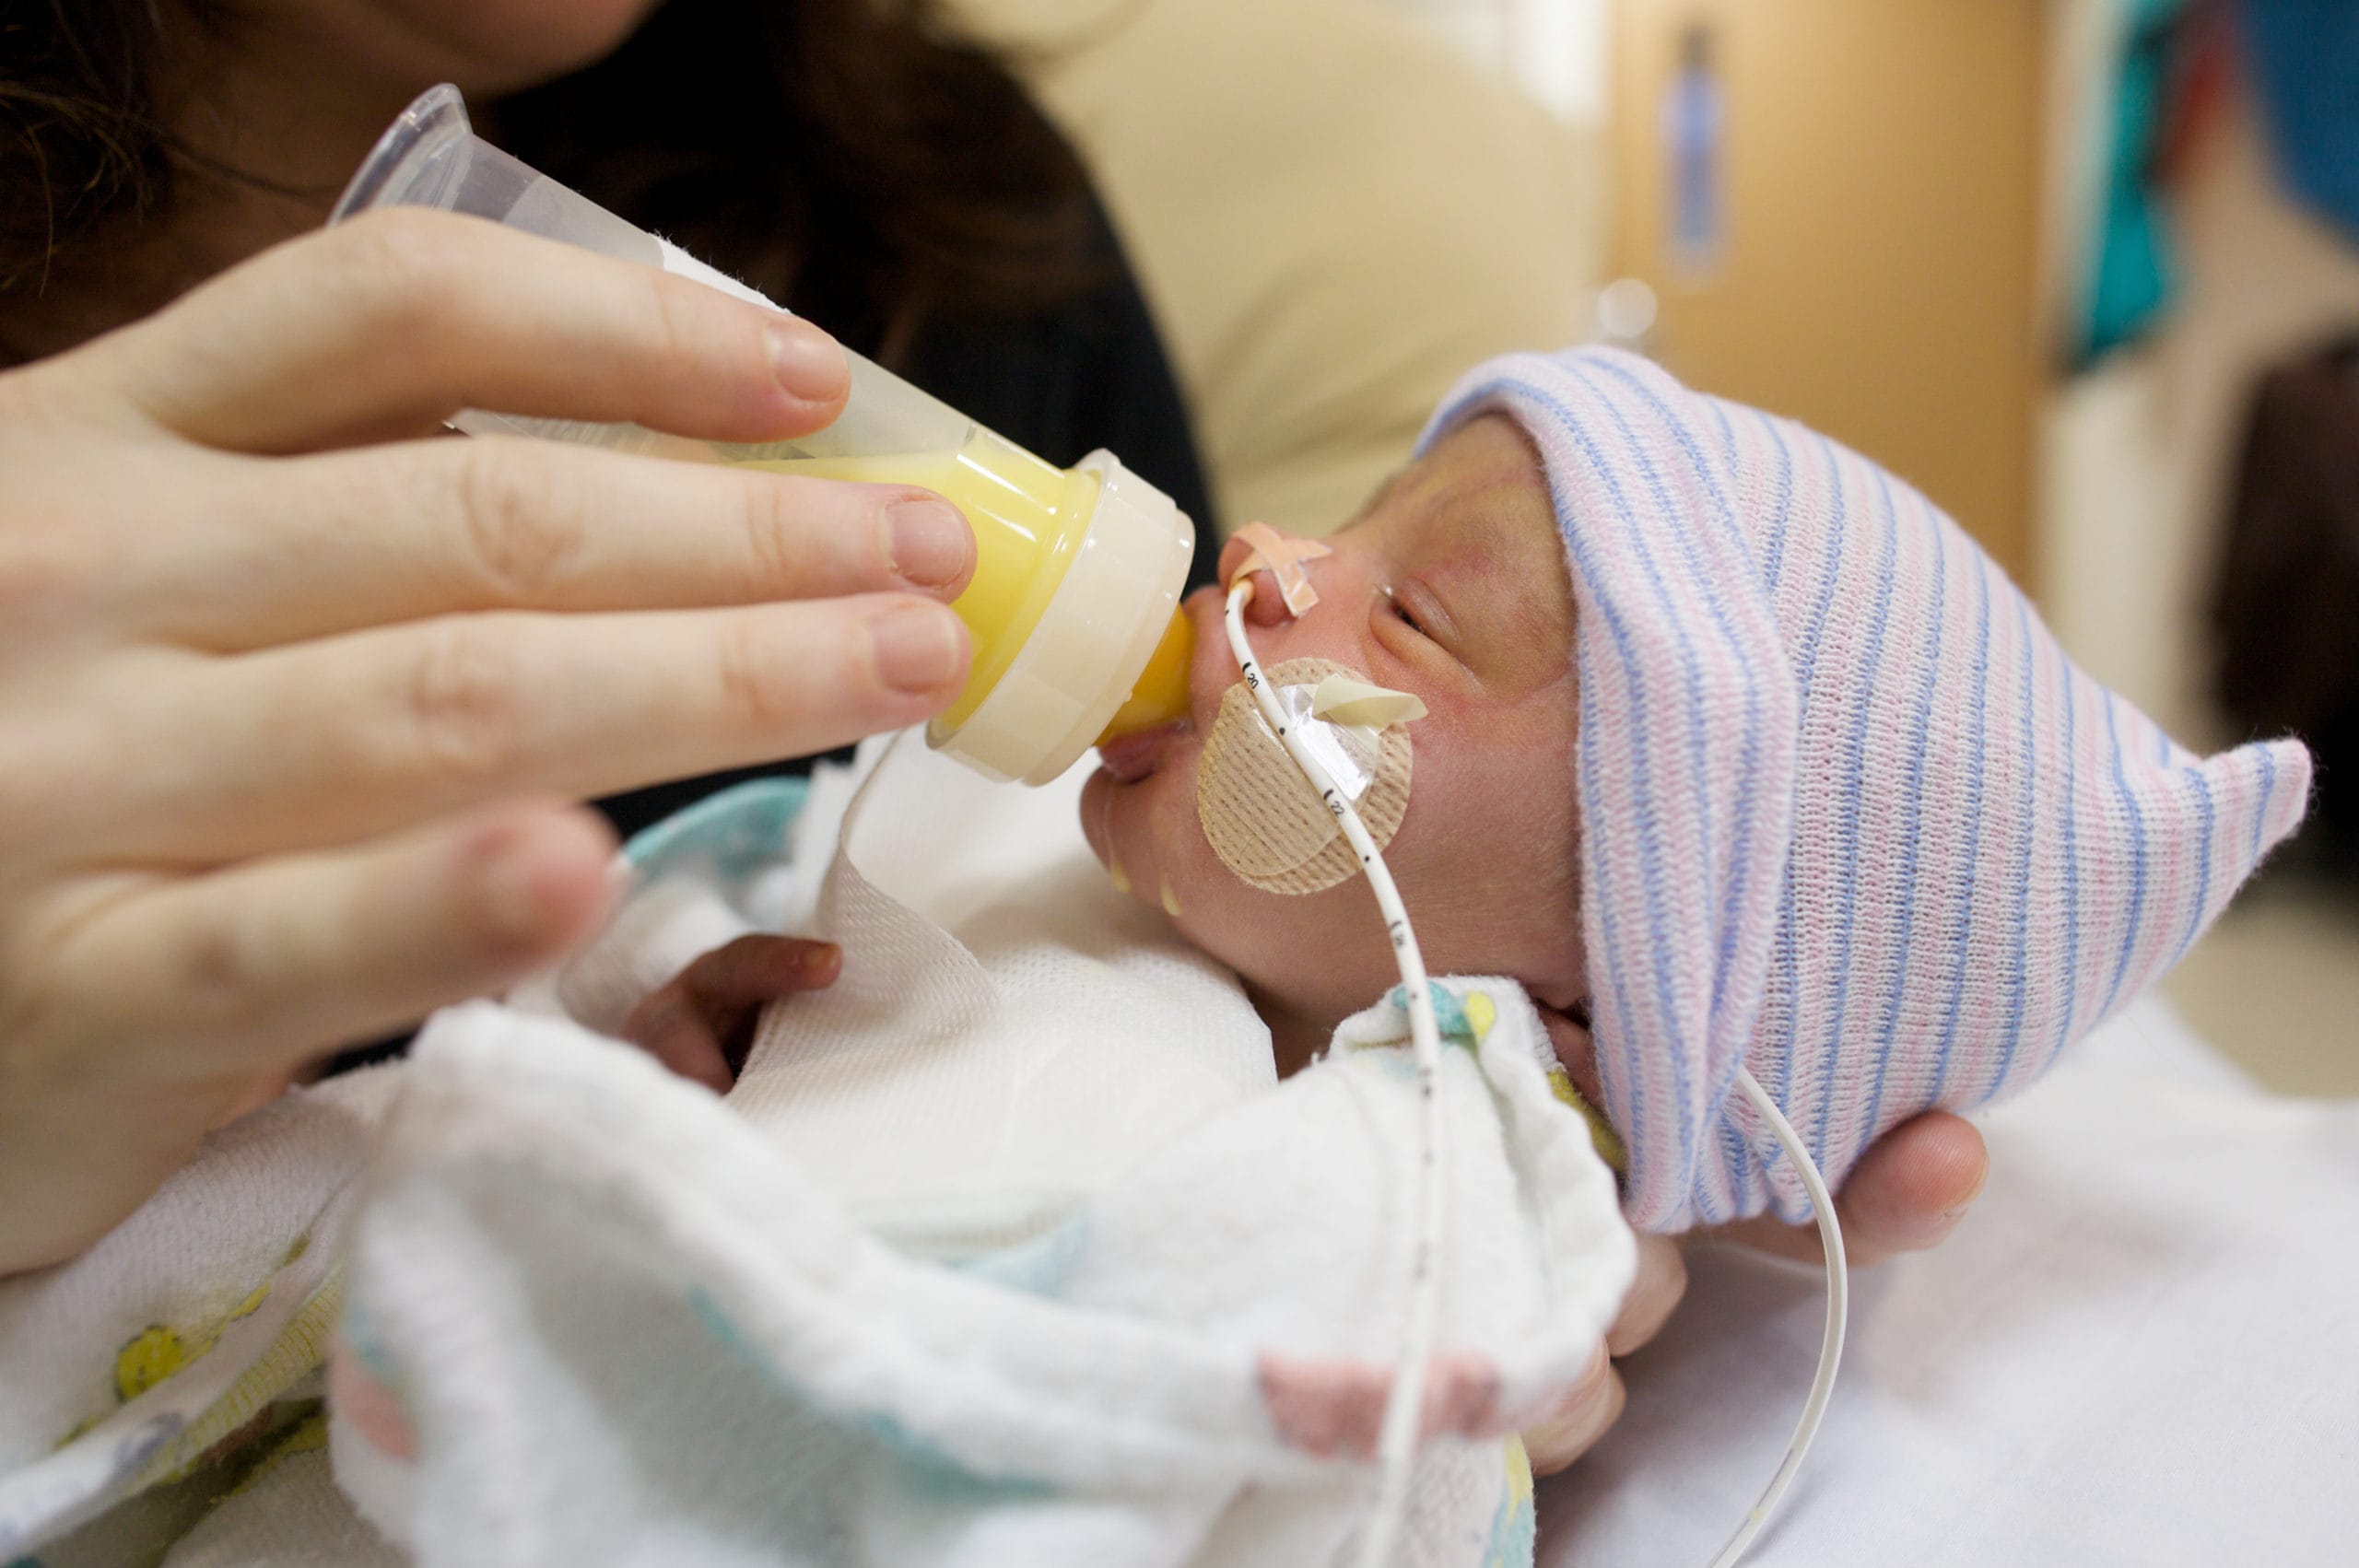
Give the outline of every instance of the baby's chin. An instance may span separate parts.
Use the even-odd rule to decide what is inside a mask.
[[[1128,783],[1101,768],[1085,782],[1079,812],[1086,838],[1115,885],[1137,902],[1162,911],[1183,940],[1237,972],[1250,987],[1295,1014],[1333,1021],[1376,1000],[1395,979],[1365,883],[1356,878],[1309,896],[1291,897],[1252,889],[1223,868],[1203,838],[1195,810],[1193,765],[1183,748],[1175,748],[1174,766]],[[1364,933],[1376,968],[1361,977],[1360,954],[1338,948],[1337,932]]]
[[[1085,783],[1079,800],[1080,824],[1090,849],[1120,890],[1138,894],[1139,873],[1144,873],[1144,901],[1154,904],[1159,872],[1141,851],[1141,840],[1152,839],[1144,830],[1148,811],[1147,781],[1126,783],[1101,766]]]
[[[1086,781],[1078,802],[1081,825],[1089,846],[1117,888],[1178,919],[1190,903],[1195,871],[1190,851],[1201,842],[1194,814],[1193,769],[1185,745],[1173,745],[1167,754],[1167,765],[1128,780],[1110,768],[1101,767]]]
[[[1121,787],[1103,768],[1097,768],[1086,781],[1078,799],[1078,815],[1085,838],[1093,854],[1102,865],[1109,864],[1110,855],[1109,813],[1113,791]]]

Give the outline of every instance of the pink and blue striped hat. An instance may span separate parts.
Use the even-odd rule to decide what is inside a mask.
[[[1652,363],[1611,350],[1494,359],[1467,375],[1437,411],[1420,445],[1480,412],[1511,415],[1539,448],[1566,544],[1578,615],[1581,908],[1603,1109],[1630,1149],[1625,1206],[1635,1224],[1667,1232],[1769,1211],[1800,1222],[1811,1208],[1791,1164],[1732,1085],[1738,1064],[1748,1065],[1837,1185],[1877,1136],[1927,1107],[1973,1107],[2013,1093],[2176,963],[2306,808],[2311,759],[2295,741],[2252,743],[2207,758],[2180,748],[2141,711],[2075,668],[2004,573],[1938,508],[1874,464],[1796,424],[1688,391]]]

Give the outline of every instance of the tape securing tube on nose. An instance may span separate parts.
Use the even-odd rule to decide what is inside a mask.
[[[1340,883],[1358,872],[1357,859],[1335,819],[1261,716],[1247,688],[1240,683],[1226,692],[1199,762],[1197,808],[1205,837],[1226,866],[1249,884],[1266,891],[1294,895],[1311,894]],[[1341,749],[1342,768],[1367,782],[1354,803],[1379,848],[1391,843],[1404,815],[1411,785],[1413,747],[1407,730],[1397,724],[1379,729],[1327,723],[1323,738]],[[1311,692],[1332,675],[1364,682],[1359,673],[1332,661],[1301,658],[1267,668],[1265,673],[1284,706],[1308,715]],[[1282,700],[1296,688],[1302,694],[1299,705]],[[1341,777],[1335,781],[1349,792],[1356,778]]]
[[[1268,570],[1289,614],[1300,617],[1319,602],[1302,562],[1330,556],[1332,548],[1316,540],[1292,538],[1281,534],[1267,524],[1257,521],[1246,523],[1233,537],[1249,547],[1246,556],[1224,586],[1234,586],[1235,578]]]

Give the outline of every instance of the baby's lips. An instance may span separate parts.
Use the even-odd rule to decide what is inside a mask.
[[[1120,783],[1135,783],[1154,774],[1167,747],[1184,731],[1187,720],[1178,720],[1148,730],[1134,732],[1103,743],[1098,749],[1101,766]]]

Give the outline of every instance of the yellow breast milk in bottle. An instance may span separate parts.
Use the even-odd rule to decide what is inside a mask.
[[[709,444],[622,425],[534,419],[469,409],[452,422],[470,432],[513,431],[638,451],[819,477],[923,486],[957,505],[975,532],[978,562],[971,583],[953,604],[974,637],[973,673],[956,703],[929,725],[929,743],[994,778],[1047,783],[1097,742],[1184,716],[1191,632],[1178,605],[1194,545],[1192,525],[1169,499],[1101,449],[1070,470],[1059,470],[858,355],[849,355],[851,390],[837,422],[803,439],[753,446]],[[338,203],[331,223],[386,205],[425,205],[467,213],[687,275],[768,307],[769,301],[474,136],[458,92],[446,85],[422,95],[388,130]]]

